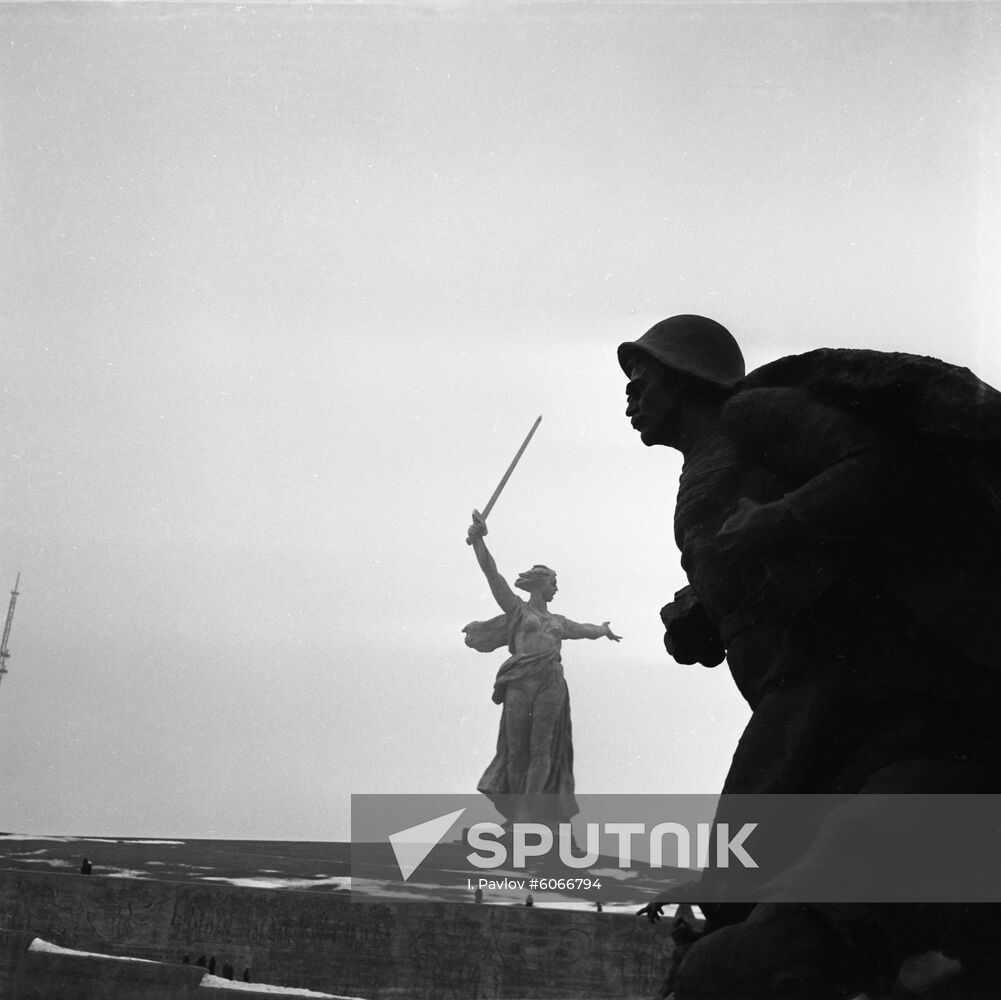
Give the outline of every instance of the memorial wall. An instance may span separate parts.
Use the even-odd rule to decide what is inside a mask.
[[[239,980],[246,969],[252,981],[381,1000],[389,996],[477,998],[526,997],[632,997],[653,995],[665,975],[671,944],[666,927],[619,914],[468,904],[421,902],[357,903],[344,892],[316,893],[6,870],[0,872],[0,928],[39,937],[63,947],[177,963],[212,962],[217,976],[228,965]]]

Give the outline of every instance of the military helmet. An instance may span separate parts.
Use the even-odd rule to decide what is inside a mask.
[[[641,357],[650,357],[672,369],[722,387],[730,387],[745,376],[745,366],[743,356],[735,340],[728,330],[720,324],[705,317],[687,314],[674,316],[657,323],[636,341],[623,343],[618,348],[618,360],[625,373],[629,376],[631,363]]]

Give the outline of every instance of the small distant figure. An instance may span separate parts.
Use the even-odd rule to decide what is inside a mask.
[[[216,967],[216,960],[215,956],[209,957],[208,966],[208,970],[209,974],[214,974]]]
[[[596,912],[600,913],[603,912],[603,908],[600,900],[596,901],[595,905],[596,909]]]
[[[242,981],[249,983],[250,981],[250,972],[249,967],[245,967],[242,977]]]
[[[232,981],[234,978],[235,972],[234,968],[231,964],[227,963],[223,965],[222,976],[226,979]]]
[[[474,902],[478,904],[483,902],[483,894],[482,890],[478,886],[474,893]]]
[[[80,873],[84,875],[90,875],[92,872],[92,864],[88,857],[84,857],[82,861],[80,869]]]
[[[526,897],[524,906],[529,907],[534,907],[534,901],[533,897],[530,892]]]

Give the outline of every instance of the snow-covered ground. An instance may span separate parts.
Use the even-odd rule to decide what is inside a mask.
[[[234,981],[205,972],[198,985],[203,988],[236,990],[272,995],[319,998],[323,1000],[364,1000],[364,998],[349,997],[301,988],[259,983],[251,983]],[[36,937],[29,946],[30,951],[106,961],[141,963],[154,965],[163,964],[151,960],[127,956],[109,955],[63,947]]]
[[[40,938],[34,938],[29,947],[29,951],[92,958],[113,961],[133,962],[149,964],[161,964],[148,959],[124,956],[116,956],[66,948],[44,940]]]
[[[146,839],[117,839],[89,837],[10,833],[1,833],[0,841],[49,841],[61,843],[92,843],[115,844],[122,843],[140,845],[183,845],[186,841],[176,840]]]
[[[243,877],[204,876],[202,881],[221,882],[237,886],[253,888],[278,889],[304,889],[322,886],[332,886],[339,889],[347,889],[351,887],[351,878],[346,876],[339,877],[293,878],[263,877],[255,876]]]
[[[267,984],[239,982],[206,974],[199,984],[200,987],[209,988],[247,991],[265,994],[279,994],[283,996],[290,996],[320,998],[335,1000],[363,1000],[363,998],[354,998],[314,991],[308,989],[284,987]]]
[[[392,860],[381,856],[377,850],[362,851],[353,868],[351,845],[340,843],[190,840],[159,838],[126,838],[0,833],[0,867],[35,871],[44,870],[72,875],[79,873],[84,856],[90,859],[93,877],[223,884],[242,888],[327,893],[355,893],[359,899],[472,903],[476,879],[470,885],[470,872],[462,867],[462,856],[440,858],[441,868],[422,871],[406,883],[399,881]],[[638,910],[653,899],[662,899],[670,883],[636,871],[605,866],[587,873],[604,886],[599,891],[603,913],[634,917]],[[497,886],[511,882],[511,888],[485,888],[483,905],[522,906],[529,891],[525,872],[497,868],[490,876]],[[535,908],[596,912],[598,891],[577,895],[570,891],[531,891]]]

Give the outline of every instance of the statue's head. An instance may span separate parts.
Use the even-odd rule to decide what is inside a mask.
[[[547,602],[551,600],[557,591],[557,579],[555,571],[543,564],[536,564],[530,569],[520,574],[515,581],[514,586],[531,594],[538,592]]]
[[[701,316],[679,315],[658,323],[636,341],[621,344],[618,349],[619,362],[628,377],[626,414],[646,445],[665,445],[685,451],[701,431],[699,414],[711,413],[733,386],[744,376],[745,368],[742,354],[732,335],[720,324]]]
[[[621,344],[618,349],[618,358],[623,371],[631,377],[631,367],[639,358],[650,358],[678,373],[724,388],[730,388],[745,376],[745,366],[743,356],[734,338],[726,328],[711,319],[696,315],[677,315],[657,323],[636,341]]]

